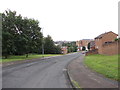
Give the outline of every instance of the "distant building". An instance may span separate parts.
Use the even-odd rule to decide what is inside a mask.
[[[69,47],[66,46],[65,46],[61,47],[61,49],[63,54],[67,54],[68,53],[68,49],[67,48]]]
[[[117,37],[119,35],[111,31],[109,32],[107,32],[100,35],[95,38],[95,48],[98,49],[98,53],[101,54],[103,53],[103,44],[108,43],[115,41],[115,40]]]
[[[82,43],[80,40],[78,41],[76,41],[77,51],[81,51]]]
[[[95,41],[91,41],[89,42],[90,44],[90,50],[94,50],[95,48]]]
[[[61,48],[63,43],[62,41],[57,41],[55,42],[54,42],[57,47],[59,45]]]
[[[76,41],[56,41],[54,42],[57,47],[59,45],[61,47],[64,45],[62,44],[74,42]]]
[[[81,39],[83,40],[76,41],[76,44],[78,48],[78,51],[81,51],[83,46],[85,46],[87,51],[89,49],[87,47],[89,42],[93,40],[91,39]]]

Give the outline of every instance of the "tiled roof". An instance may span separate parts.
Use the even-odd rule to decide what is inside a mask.
[[[105,33],[98,35],[100,36],[95,37],[95,39],[99,39],[103,37],[105,35],[111,32],[117,35],[119,35],[111,31],[108,32],[105,32]]]

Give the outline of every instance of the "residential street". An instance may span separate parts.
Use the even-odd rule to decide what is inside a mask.
[[[3,68],[3,84],[2,82],[3,88],[70,88],[72,87],[69,81],[68,77],[66,73],[66,66],[68,70],[70,77],[71,78],[79,84],[81,88],[116,88],[118,87],[118,83],[117,82],[106,78],[99,74],[92,71],[86,67],[85,66],[83,63],[84,57],[84,55],[79,52],[78,53],[74,53],[61,56],[52,57],[50,58],[46,58],[43,60],[37,60],[33,62],[20,64],[15,65],[6,67]]]
[[[54,57],[50,58],[46,58],[46,59],[33,62],[21,64],[7,67],[3,68],[3,88],[67,88],[71,87],[67,80],[68,80],[66,76],[65,77],[66,66],[68,63],[76,58],[77,58],[82,54],[78,53],[73,53],[75,54],[69,54],[67,55]]]
[[[118,23],[120,23],[120,4],[120,0],[17,0],[1,0],[0,11],[0,65],[1,67],[0,78],[2,90],[6,90],[13,89],[17,90],[32,89],[43,89],[41,90],[49,89],[53,90],[54,89],[83,90],[96,90],[100,89],[105,90],[120,90],[120,79],[119,75],[120,67],[119,68],[120,42],[120,26],[120,24],[118,28]],[[116,17],[117,14],[119,17]]]

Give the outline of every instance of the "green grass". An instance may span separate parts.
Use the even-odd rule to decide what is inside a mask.
[[[84,63],[89,67],[95,71],[101,74],[102,74],[107,77],[115,80],[119,80],[120,80],[120,79],[119,79],[120,77],[118,78],[118,55],[109,56],[101,55],[88,55],[90,56],[86,56],[85,59]]]
[[[36,54],[29,54],[28,58],[26,58],[26,55],[16,56],[10,56],[6,59],[4,59],[0,60],[0,62],[4,62],[2,63],[6,62],[17,61],[24,60],[28,60],[38,58],[42,58],[43,56],[44,55]],[[45,54],[44,57],[53,56],[62,55],[60,54]]]
[[[72,82],[76,88],[80,88],[79,84],[75,81],[73,79]],[[80,90],[82,90],[81,88]]]

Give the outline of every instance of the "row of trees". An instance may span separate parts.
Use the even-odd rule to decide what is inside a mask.
[[[9,55],[22,55],[26,54],[26,58],[27,57],[29,53],[36,53],[41,54],[42,52],[42,44],[43,42],[44,46],[45,53],[49,54],[53,53],[51,54],[57,53],[61,53],[60,47],[54,45],[54,43],[52,39],[48,34],[48,36],[44,38],[42,33],[41,32],[41,28],[39,26],[39,21],[37,20],[32,19],[24,18],[20,15],[17,15],[15,11],[7,10],[9,11],[5,11],[5,13],[2,13],[2,54],[6,59],[8,56]]]
[[[63,43],[62,46],[67,46],[68,48],[68,53],[75,52],[77,52],[77,49],[76,42],[70,42],[66,43]]]

